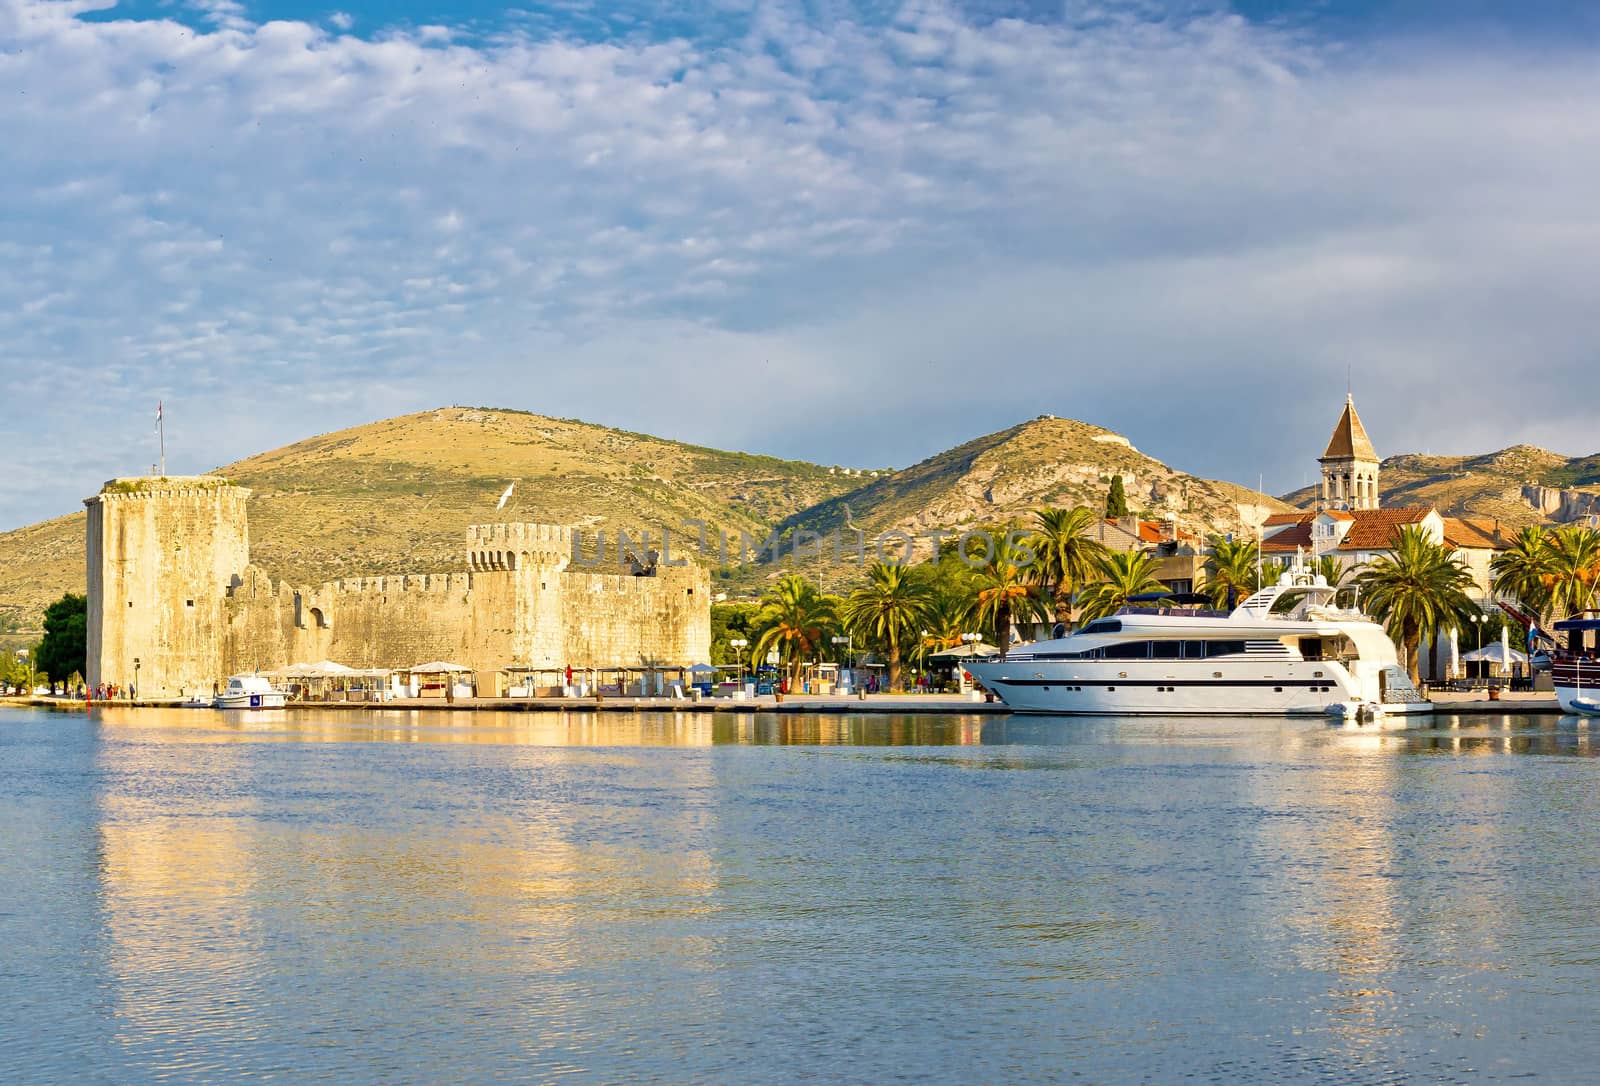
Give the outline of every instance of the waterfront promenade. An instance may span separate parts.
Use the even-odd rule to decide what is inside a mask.
[[[861,698],[855,695],[785,695],[781,702],[770,695],[747,699],[610,696],[603,697],[465,698],[449,701],[438,698],[401,698],[380,702],[352,701],[307,701],[290,703],[292,708],[338,711],[427,710],[507,712],[591,711],[608,712],[660,711],[710,713],[856,714],[861,713],[1002,715],[1011,712],[1004,703],[948,694],[877,694]],[[1499,699],[1491,701],[1483,691],[1459,692],[1437,691],[1430,695],[1439,712],[1458,714],[1493,714],[1497,713],[1560,714],[1560,706],[1549,692],[1502,692]],[[0,699],[0,704],[82,710],[84,702],[73,699],[35,697]],[[119,700],[109,703],[119,707],[174,707],[175,701]]]

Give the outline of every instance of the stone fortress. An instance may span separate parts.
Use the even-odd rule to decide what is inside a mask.
[[[487,524],[468,528],[466,570],[451,572],[347,578],[307,587],[276,582],[249,561],[247,490],[214,476],[117,478],[87,500],[88,683],[136,684],[140,697],[175,698],[209,690],[232,674],[271,670],[299,662],[332,660],[351,667],[404,669],[426,661],[445,660],[476,670],[484,693],[503,669],[673,667],[706,661],[711,647],[708,574],[696,565],[600,572],[569,570],[571,539],[568,528],[537,524]]]

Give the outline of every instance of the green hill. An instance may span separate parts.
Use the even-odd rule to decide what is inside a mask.
[[[1381,463],[1380,484],[1382,503],[1387,506],[1431,506],[1450,516],[1493,517],[1510,526],[1565,522],[1600,510],[1600,454],[1572,459],[1535,446],[1519,445],[1488,454],[1453,457],[1406,454],[1390,457]],[[1317,489],[1310,486],[1284,496],[1284,500],[1300,508],[1311,508],[1317,497]]]
[[[579,422],[505,410],[452,407],[394,418],[308,439],[216,469],[218,473],[253,490],[249,505],[252,559],[273,575],[299,583],[316,583],[341,576],[463,569],[466,526],[499,520],[540,521],[596,529],[673,527],[688,519],[702,519],[731,533],[762,534],[797,511],[858,487],[863,480],[828,467],[695,446]],[[32,626],[45,605],[66,590],[85,590],[83,512],[0,534],[0,608]],[[508,484],[515,482],[514,495],[501,512],[494,506]]]
[[[853,526],[873,534],[894,529],[914,534],[939,529],[1027,520],[1043,505],[1103,507],[1112,476],[1122,475],[1132,512],[1152,519],[1176,518],[1183,529],[1199,534],[1240,529],[1239,504],[1260,504],[1275,511],[1287,508],[1279,500],[1231,483],[1204,479],[1173,469],[1133,448],[1124,437],[1090,424],[1051,416],[1043,416],[996,433],[985,435],[789,517],[782,528],[822,532]]]

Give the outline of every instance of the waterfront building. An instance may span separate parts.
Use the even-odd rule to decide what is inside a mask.
[[[1319,462],[1321,473],[1320,509],[1349,510],[1373,510],[1379,508],[1379,482],[1380,460],[1358,416],[1351,396],[1347,394],[1346,403],[1325,451]]]
[[[488,678],[507,671],[683,667],[710,658],[709,580],[704,570],[692,563],[668,566],[637,560],[610,568],[570,569],[571,533],[566,527],[537,524],[482,524],[468,528],[464,569],[432,573],[347,577],[317,585],[295,585],[274,579],[249,559],[247,490],[213,476],[117,479],[87,500],[88,630],[87,682],[135,686],[144,697],[179,697],[207,691],[231,674],[281,669],[295,662],[329,660],[359,668],[407,669],[422,660],[449,660]]]

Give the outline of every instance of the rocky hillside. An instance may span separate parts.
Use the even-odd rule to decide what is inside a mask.
[[[1112,475],[1122,475],[1130,511],[1154,518],[1176,517],[1183,528],[1200,534],[1240,529],[1239,504],[1260,504],[1276,511],[1287,508],[1281,501],[1235,484],[1199,478],[1172,468],[1138,451],[1122,436],[1090,424],[1043,415],[1012,428],[978,438],[788,518],[783,528],[823,532],[852,526],[873,533],[896,529],[914,534],[932,529],[1029,520],[1042,505],[1103,507]]]
[[[1449,457],[1404,454],[1382,461],[1380,478],[1383,504],[1391,506],[1434,506],[1447,515],[1491,517],[1513,526],[1544,523],[1562,523],[1600,512],[1600,454],[1573,459],[1537,447],[1522,445],[1479,456]],[[1310,508],[1316,500],[1316,488],[1304,488],[1284,496],[1285,501],[1302,508]]]
[[[505,410],[448,408],[395,418],[312,438],[217,469],[218,473],[253,490],[249,505],[252,558],[275,576],[310,584],[340,576],[463,568],[465,527],[503,518],[577,525],[592,529],[672,527],[690,518],[759,535],[794,513],[862,485],[872,474],[689,445],[579,422]],[[84,591],[84,513],[78,513],[0,535],[0,607],[33,626],[45,605],[66,590]],[[514,481],[514,494],[502,512],[494,509],[500,494]]]

